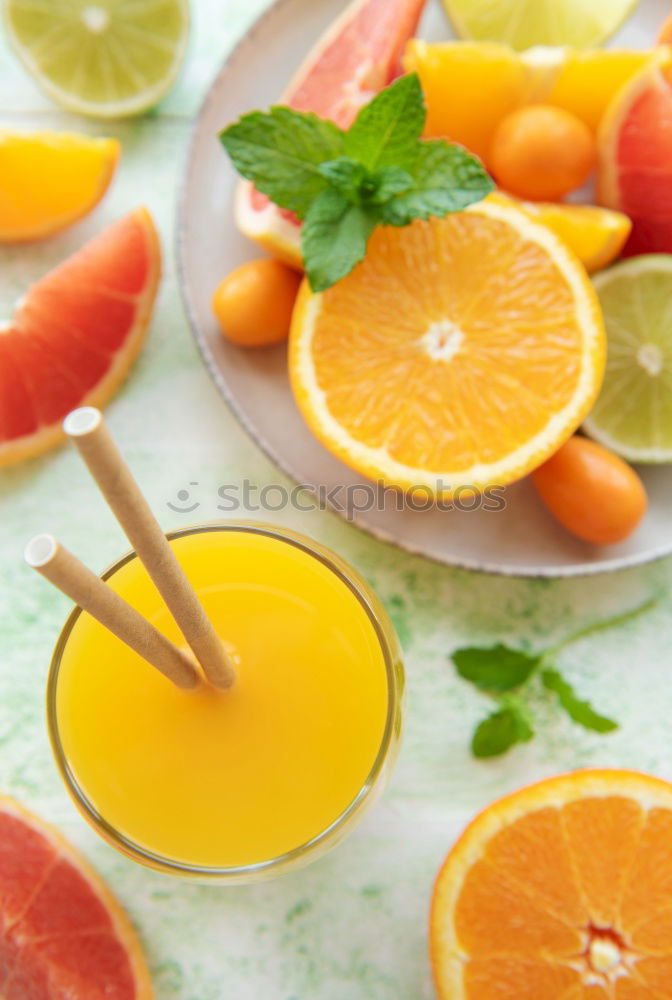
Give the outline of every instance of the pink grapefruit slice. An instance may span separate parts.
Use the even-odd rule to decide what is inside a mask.
[[[426,0],[354,0],[318,41],[296,73],[279,101],[299,111],[311,111],[345,128],[349,127],[358,111],[401,72],[401,58],[407,41],[414,34]],[[235,220],[241,231],[273,255],[296,267],[302,267],[300,245],[300,223],[293,215],[276,207],[248,181],[240,181],[235,200]]]
[[[7,797],[0,796],[0,996],[5,1000],[149,1000],[154,996],[149,973],[137,938],[125,913],[92,867],[54,830]]]
[[[61,421],[70,410],[83,405],[102,406],[114,394],[128,372],[145,339],[160,275],[161,261],[160,244],[150,213],[144,207],[117,221],[31,287],[17,307],[11,320],[0,327],[0,467],[40,453],[62,439]]]
[[[623,251],[624,255],[656,253],[672,253],[672,49],[663,48],[653,64],[644,69],[618,92],[607,110],[598,134],[599,160],[597,179],[597,193],[600,204],[625,213],[632,221],[632,231]]]

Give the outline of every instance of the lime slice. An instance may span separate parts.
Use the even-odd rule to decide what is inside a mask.
[[[631,258],[597,275],[593,281],[603,309],[608,341],[606,372],[601,392],[584,426],[587,434],[631,461],[655,463],[672,461],[672,255],[657,254]]]
[[[175,80],[185,53],[189,26],[188,0],[2,0],[8,32],[22,61],[47,93],[70,110],[96,117],[117,117],[137,114],[150,108],[162,98]]]
[[[466,38],[507,43],[519,51],[535,45],[569,46],[580,49],[598,46],[616,30],[637,5],[638,0],[493,0],[442,0],[458,35]]]

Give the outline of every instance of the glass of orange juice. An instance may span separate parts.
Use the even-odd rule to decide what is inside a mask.
[[[167,536],[221,638],[234,649],[238,675],[232,688],[221,692],[205,684],[193,691],[180,690],[78,607],[71,613],[58,640],[50,668],[47,697],[48,726],[56,761],[69,791],[84,817],[108,842],[135,861],[164,872],[220,883],[250,882],[277,876],[323,855],[355,825],[382,786],[396,755],[400,738],[404,675],[398,640],[382,604],[364,580],[339,557],[313,540],[288,530],[256,523],[229,522],[185,528]],[[104,580],[178,645],[184,641],[140,561],[132,551],[105,572]]]

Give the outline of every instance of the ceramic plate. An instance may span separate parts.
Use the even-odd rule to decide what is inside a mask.
[[[211,314],[210,301],[214,288],[229,271],[259,251],[237,232],[232,220],[232,198],[236,177],[216,137],[219,130],[249,108],[266,107],[278,98],[292,72],[326,26],[343,8],[345,0],[280,0],[265,13],[236,47],[213,83],[194,126],[179,203],[178,258],[184,300],[195,339],[215,383],[245,428],[271,459],[295,481],[319,489],[334,509],[377,538],[445,563],[473,569],[527,576],[563,576],[612,570],[648,561],[672,552],[672,466],[641,469],[650,496],[650,510],[640,527],[624,544],[596,548],[573,539],[547,514],[529,483],[523,481],[503,491],[503,497],[476,510],[399,509],[394,493],[372,499],[369,485],[324,449],[305,425],[295,405],[288,384],[285,346],[262,351],[247,351],[225,343]],[[642,0],[636,14],[610,43],[644,48],[654,38],[661,19],[659,0]],[[452,35],[438,0],[430,0],[419,34],[427,39],[446,39]]]

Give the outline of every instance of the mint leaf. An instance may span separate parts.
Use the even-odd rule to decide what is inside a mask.
[[[493,713],[481,722],[477,727],[472,738],[471,749],[474,756],[478,758],[488,758],[500,755],[504,753],[517,743],[529,741],[534,735],[533,731],[521,711],[514,706],[507,706]]]
[[[360,202],[359,194],[361,186],[365,183],[368,176],[366,168],[356,161],[346,156],[322,163],[319,168],[319,172],[328,182],[334,188],[350,200],[354,202]]]
[[[370,171],[389,165],[412,169],[418,155],[417,141],[424,127],[426,112],[423,93],[418,75],[413,73],[401,77],[382,91],[369,103],[363,107],[345,137],[345,151],[347,155],[359,161]]]
[[[442,140],[430,140],[420,143],[420,153],[413,169],[414,183],[412,188],[387,202],[382,209],[381,218],[384,223],[399,226],[407,225],[415,218],[427,219],[431,216],[441,217],[449,213],[460,211],[469,205],[482,199],[494,189],[494,183],[480,162],[460,146],[449,144]]]
[[[290,210],[303,220],[315,198],[329,187],[329,183],[319,170],[320,164],[338,158],[344,152],[344,134],[336,125],[311,113],[298,112],[284,106],[275,106],[267,113],[255,111],[245,115],[220,133],[220,140],[241,175],[251,181],[279,207]]]
[[[573,721],[587,729],[601,733],[611,732],[618,728],[618,724],[614,721],[597,713],[587,701],[580,700],[572,687],[556,669],[547,669],[542,672],[542,681],[547,690],[554,692],[558,697],[560,704]]]
[[[395,196],[410,189],[413,185],[413,177],[409,172],[399,167],[389,165],[381,168],[368,175],[368,180],[364,182],[369,185],[368,198],[371,204],[381,205],[388,201]]]
[[[364,257],[368,239],[376,223],[375,215],[362,206],[354,204],[338,191],[331,188],[324,191],[315,198],[306,216],[302,231],[302,250],[306,267],[306,273],[312,290],[316,292],[322,291],[334,284],[351,271],[355,264]]]
[[[495,693],[501,693],[513,690],[526,682],[539,665],[541,657],[512,649],[500,643],[490,648],[467,647],[453,652],[452,659],[459,675],[483,691]]]

